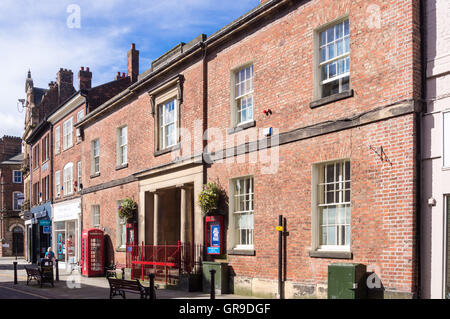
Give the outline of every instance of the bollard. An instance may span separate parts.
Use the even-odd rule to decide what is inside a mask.
[[[120,279],[125,280],[125,268],[121,268],[122,274],[122,278]]]
[[[13,262],[14,268],[14,284],[16,285],[18,283],[17,280],[17,262],[15,261]]]
[[[150,288],[150,299],[156,299],[155,290],[154,284],[155,276],[154,274],[149,274],[150,285],[149,290]]]
[[[59,280],[59,272],[58,259],[55,259],[56,274],[56,278],[55,279],[57,283]]]
[[[211,286],[210,295],[210,299],[215,299],[215,276],[216,270],[212,269],[210,270],[211,276]]]

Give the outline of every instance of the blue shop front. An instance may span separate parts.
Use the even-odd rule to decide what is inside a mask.
[[[35,263],[45,256],[47,249],[51,247],[52,221],[52,207],[51,202],[47,202],[47,203],[37,206],[31,208],[28,219],[25,223],[27,227],[28,254],[28,261]]]

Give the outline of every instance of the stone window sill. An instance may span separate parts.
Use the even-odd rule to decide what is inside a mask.
[[[117,247],[116,250],[116,252],[126,252],[126,248],[124,247]]]
[[[126,164],[121,164],[123,165],[116,166],[115,170],[117,171],[123,169],[128,168],[128,163],[124,163]]]
[[[227,134],[229,135],[237,133],[249,128],[257,126],[256,125],[256,121],[252,121],[247,123],[239,125],[238,125],[235,127],[227,129]]]
[[[90,175],[91,180],[92,179],[100,176],[100,173],[97,173]]]
[[[339,101],[345,99],[350,98],[354,96],[354,92],[352,88],[351,90],[342,92],[343,93],[338,93],[330,96],[319,99],[310,103],[310,108],[312,109],[328,104]]]
[[[256,254],[255,250],[251,250],[235,249],[231,249],[233,250],[228,250],[227,253],[229,255],[246,256],[255,256]]]
[[[312,250],[309,252],[309,256],[313,258],[336,259],[353,259],[353,255],[351,251],[324,251]]]
[[[175,145],[164,149],[162,150],[155,151],[154,154],[155,157],[170,153],[171,152],[175,150],[177,150],[181,148],[181,144],[179,143]]]

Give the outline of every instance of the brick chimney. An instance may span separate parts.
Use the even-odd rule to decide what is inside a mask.
[[[20,137],[8,136],[3,136],[0,140],[0,161],[4,161],[22,152],[22,140]]]
[[[61,68],[58,72],[57,75],[57,83],[56,81],[58,88],[58,104],[64,101],[74,93],[73,80],[73,72],[70,70]]]
[[[86,71],[84,67],[81,67],[80,71],[78,72],[79,88],[80,91],[84,89],[90,89],[92,84],[92,71],[91,73],[89,67],[86,68]]]
[[[57,74],[57,82],[58,86],[60,86],[64,84],[68,84],[73,85],[73,73],[71,70],[60,68],[60,69]]]
[[[135,45],[136,44],[132,43],[131,48],[128,52],[128,76],[130,77],[131,83],[135,83],[137,81],[139,73],[139,51],[135,49]]]

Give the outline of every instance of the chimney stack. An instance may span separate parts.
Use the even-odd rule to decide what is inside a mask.
[[[84,67],[81,67],[81,68],[78,74],[79,85],[79,89],[80,91],[84,89],[90,89],[92,84],[92,71],[91,73],[89,67],[87,67],[85,71]]]
[[[138,77],[139,73],[139,51],[135,49],[135,45],[136,44],[132,43],[131,48],[128,52],[128,76],[130,77],[131,83],[133,83],[137,82]]]
[[[71,95],[74,93],[73,80],[73,73],[71,70],[60,68],[60,69],[57,74],[58,99],[57,104],[59,104],[66,100]]]
[[[73,73],[71,70],[60,68],[60,69],[57,74],[57,82],[58,86],[60,86],[64,84],[73,85]]]

